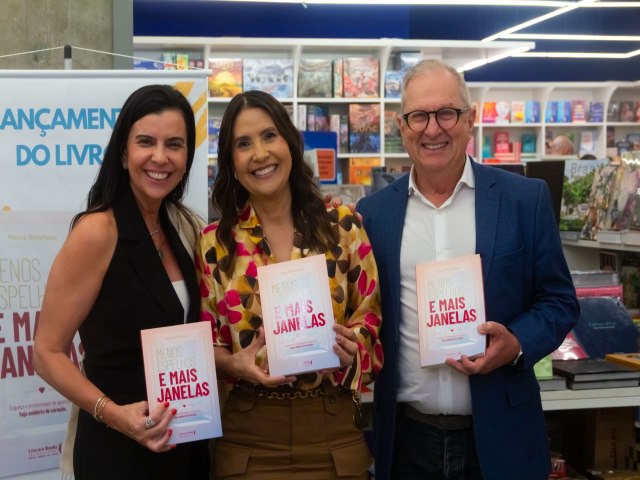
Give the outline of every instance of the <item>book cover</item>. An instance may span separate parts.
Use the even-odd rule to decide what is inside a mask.
[[[176,69],[179,70],[188,70],[189,66],[189,55],[186,53],[177,53],[176,56]]]
[[[529,100],[525,102],[525,123],[540,123],[540,102],[536,100]]]
[[[321,183],[336,183],[337,179],[337,145],[338,141],[336,132],[327,132],[303,131],[302,133],[304,142],[305,155],[305,159],[314,162],[317,167],[318,177]]]
[[[578,321],[572,330],[574,335],[589,357],[604,359],[607,353],[631,353],[637,351],[640,338],[640,332],[632,320],[626,307],[619,299],[611,297],[582,297],[578,299],[580,307],[580,315]]]
[[[165,327],[141,330],[141,337],[148,403],[152,406],[168,401],[177,412],[170,424],[172,430],[171,443],[181,443],[222,436],[222,434],[212,336],[210,322],[196,322]]]
[[[634,101],[625,101],[619,101],[619,116],[618,121],[623,122],[635,122],[636,118],[634,106]]]
[[[521,136],[521,140],[522,154],[535,154],[537,151],[537,137],[535,133],[523,133]]]
[[[343,59],[334,59],[333,62],[333,97],[344,97],[343,78],[343,68],[344,64]]]
[[[525,122],[525,101],[517,100],[511,101],[511,122],[516,124]]]
[[[306,130],[313,131],[330,131],[330,119],[328,106],[324,105],[315,105],[311,104],[307,106],[307,111]]]
[[[597,240],[598,233],[602,230],[608,230],[605,223],[607,212],[610,206],[618,169],[617,165],[607,164],[600,165],[595,169],[594,176],[589,196],[588,205],[588,212],[585,217],[581,233],[581,239],[588,240]]]
[[[571,101],[571,112],[570,121],[573,123],[586,123],[587,119],[586,100],[582,99],[575,99]]]
[[[211,97],[221,97],[230,98],[243,92],[243,73],[242,69],[243,65],[241,58],[209,58],[209,68],[211,72],[208,82],[209,93]]]
[[[379,167],[381,164],[381,159],[377,157],[366,158],[360,157],[349,158],[349,184],[366,185],[372,185],[372,171],[373,167]]]
[[[605,360],[616,363],[624,365],[628,367],[636,370],[640,370],[640,353],[634,352],[636,353],[610,353],[605,356]]]
[[[326,260],[326,256],[322,254],[258,267],[258,280],[270,374],[274,376],[298,374],[323,369],[340,367],[339,359],[333,350],[335,335],[333,328],[334,320]]]
[[[547,101],[545,108],[545,123],[558,123],[558,101]]]
[[[585,351],[576,338],[574,333],[571,330],[567,335],[560,346],[556,350],[551,353],[552,360],[563,360],[578,359],[589,358],[589,355]]]
[[[384,90],[386,98],[400,98],[401,94],[402,84],[405,72],[396,70],[390,70],[385,72],[385,83]]]
[[[291,98],[293,95],[293,61],[290,59],[244,59],[243,64],[243,83],[244,91],[255,90],[260,90],[270,94],[276,98],[280,99]]]
[[[348,57],[343,59],[343,93],[344,97],[379,97],[380,93],[379,78],[379,59],[371,57]]]
[[[553,360],[553,370],[554,374],[565,377],[573,382],[589,382],[609,380],[635,379],[637,384],[640,382],[640,371],[622,365],[607,361],[602,358],[585,358],[587,359],[569,360]]]
[[[603,103],[599,101],[591,101],[589,107],[589,122],[594,123],[599,123],[604,121],[604,110]]]
[[[511,147],[509,131],[503,130],[505,131],[496,131],[494,135],[494,155],[505,153],[511,153]]]
[[[380,104],[349,104],[349,151],[352,153],[376,153],[380,152]]]
[[[549,189],[553,204],[553,208],[556,221],[559,224],[562,199],[562,191],[565,165],[563,160],[545,160],[543,161],[533,161],[527,162],[526,169],[526,176],[532,178],[538,178],[545,181]]]
[[[164,70],[176,70],[176,53],[174,52],[163,52],[162,57],[162,61],[164,66]]]
[[[384,147],[385,153],[402,153],[406,151],[400,132],[400,128],[397,119],[397,112],[390,110],[385,110],[384,115]]]
[[[492,124],[496,123],[497,116],[496,103],[495,101],[484,101],[482,108],[482,123]]]
[[[220,129],[221,121],[221,117],[212,117],[208,119],[208,155],[218,155],[218,138]]]
[[[585,155],[591,155],[593,159],[594,156],[595,158],[596,150],[597,134],[596,130],[590,129],[584,129],[580,131],[579,154],[581,158]]]
[[[620,276],[620,280],[623,286],[623,302],[626,308],[631,309],[635,309],[640,308],[640,257],[637,253],[629,252],[625,252],[622,256],[621,261]]]
[[[480,255],[476,254],[441,261],[418,264],[416,268],[421,367],[443,364],[447,358],[459,359],[463,355],[470,357],[485,353],[486,337],[477,332],[478,325],[485,322],[484,290]]]
[[[568,159],[564,161],[564,176],[562,190],[562,196],[559,227],[561,231],[571,231],[580,232],[584,224],[584,221],[588,213],[589,197],[596,169],[599,165],[603,165],[609,162],[606,160],[588,160]]]
[[[571,123],[572,119],[572,106],[571,101],[568,100],[564,101],[557,101],[557,112],[558,116],[557,121],[559,123]]]
[[[618,122],[619,120],[619,102],[617,101],[610,101],[607,107],[607,121],[612,122]]]
[[[637,191],[640,187],[640,169],[637,163],[632,161],[626,161],[623,157],[618,168],[619,173],[612,197],[612,204],[609,211],[611,223],[611,229],[620,231],[635,227],[637,221],[638,203],[640,196]]]
[[[509,124],[511,116],[510,107],[510,101],[496,101],[495,106],[496,115],[495,122],[497,124]]]
[[[300,62],[298,74],[298,97],[332,97],[333,91],[332,79],[333,80],[332,60],[328,59],[302,58]]]

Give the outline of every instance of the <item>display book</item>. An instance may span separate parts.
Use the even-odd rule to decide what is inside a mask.
[[[484,353],[486,346],[486,337],[477,332],[477,327],[485,321],[484,289],[480,254],[474,254],[455,258],[418,264],[416,270],[418,309],[418,329],[421,366],[425,367],[443,364],[448,357],[457,360],[463,355],[473,358]]]
[[[611,297],[584,297],[578,299],[580,307],[580,315],[578,321],[557,350],[552,353],[553,365],[553,373],[567,378],[568,387],[572,389],[587,389],[610,388],[629,386],[637,386],[640,378],[631,374],[623,375],[607,375],[615,366],[603,365],[608,354],[615,353],[627,354],[636,352],[640,341],[640,333],[631,318],[626,308],[619,299]],[[591,371],[595,375],[574,378],[573,374],[576,370]]]
[[[269,363],[269,373],[273,376],[299,374],[324,369],[336,368],[340,366],[339,358],[333,350],[335,335],[333,330],[334,320],[326,260],[326,256],[322,254],[258,267],[258,279],[263,322]]]
[[[169,425],[172,430],[171,443],[181,443],[218,437],[222,434],[211,326],[209,322],[195,322],[185,324],[141,330],[141,337],[148,403],[153,406],[167,401],[177,412]]]
[[[588,213],[585,218],[581,234],[581,239],[597,240],[601,243],[640,245],[640,169],[640,154],[629,152],[621,156],[620,164],[602,164],[596,168],[589,198],[588,207]]]

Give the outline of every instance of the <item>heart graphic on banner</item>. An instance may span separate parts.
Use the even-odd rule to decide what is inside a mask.
[[[44,393],[45,389],[45,387],[39,387],[38,389],[40,393]]]

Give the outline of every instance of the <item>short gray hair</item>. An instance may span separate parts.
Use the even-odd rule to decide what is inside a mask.
[[[464,103],[464,107],[470,107],[471,103],[469,90],[463,76],[453,67],[438,59],[433,58],[422,60],[410,69],[403,78],[401,105],[402,108],[404,104],[404,93],[410,82],[420,75],[432,73],[437,71],[450,73],[457,81],[459,85],[459,94],[461,99]]]

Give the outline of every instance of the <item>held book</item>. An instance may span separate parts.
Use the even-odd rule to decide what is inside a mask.
[[[553,360],[553,373],[562,376],[573,382],[588,382],[631,379],[635,380],[637,384],[640,380],[640,371],[628,367],[623,365],[607,361],[601,358],[587,358],[575,360]]]
[[[333,350],[335,335],[333,328],[334,321],[326,261],[326,256],[322,254],[258,267],[258,279],[270,374],[275,376],[290,375],[331,368],[339,367],[340,363],[339,358]]]
[[[144,362],[148,403],[151,409],[159,403],[167,401],[178,411],[170,424],[172,431],[171,443],[182,443],[222,436],[217,384],[211,328],[208,322],[197,322],[172,326],[141,330],[141,338]]]
[[[485,322],[484,290],[480,255],[477,254],[444,260],[419,264],[416,268],[421,367],[443,364],[447,358],[459,359],[463,355],[472,357],[485,353],[486,337],[477,332],[478,325]]]

